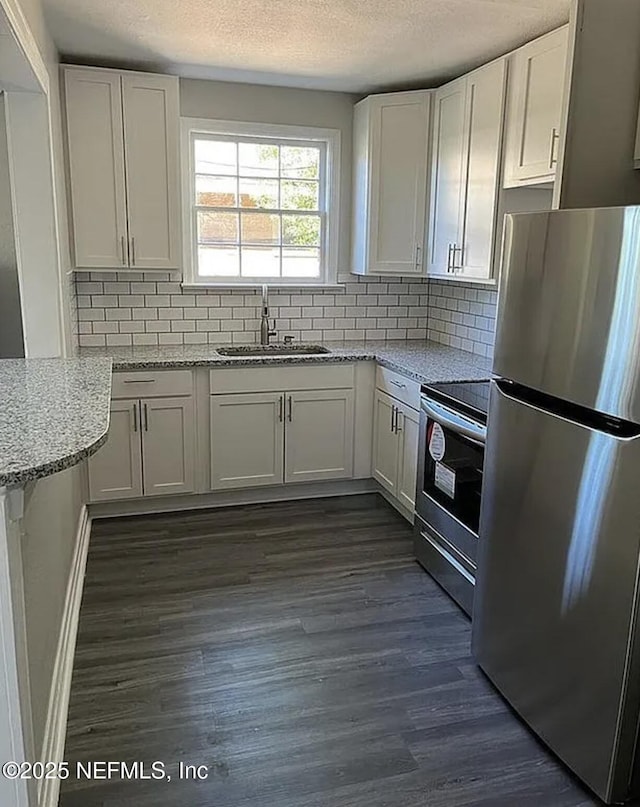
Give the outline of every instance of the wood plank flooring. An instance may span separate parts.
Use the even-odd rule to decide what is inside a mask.
[[[61,807],[465,807],[584,807],[597,804],[515,718],[474,665],[469,654],[470,622],[413,559],[410,528],[380,496],[368,495],[352,497],[95,522],[91,543],[74,671],[65,759],[73,766],[90,761],[164,762],[172,781],[68,780],[62,783]],[[179,762],[208,766],[207,781],[178,780]]]

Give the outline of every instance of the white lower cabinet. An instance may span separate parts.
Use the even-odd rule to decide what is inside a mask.
[[[257,393],[218,395],[211,396],[210,414],[211,426],[211,488],[217,490],[281,484],[283,480],[284,457],[283,453],[284,417],[284,396],[278,393],[261,392]]]
[[[397,492],[396,497],[409,511],[414,512],[417,480],[418,451],[419,433],[419,413],[402,403],[397,403],[398,412],[397,419],[397,427],[399,447]]]
[[[419,422],[419,415],[417,411],[403,402],[380,390],[376,390],[375,399],[373,461],[373,476],[410,514],[414,511],[417,476]]]
[[[286,396],[285,469],[285,482],[305,482],[351,478],[353,474],[354,399],[353,390],[338,390],[295,391]]]
[[[195,483],[195,431],[193,398],[152,398],[141,401],[142,424],[141,435],[143,466],[143,480],[144,496],[150,496],[190,493],[194,491]]]
[[[373,462],[373,477],[391,493],[396,495],[398,478],[398,441],[395,432],[395,400],[390,396],[376,389],[375,400],[374,431]]]
[[[354,397],[352,389],[330,389],[278,393],[274,392],[211,395],[210,423],[211,445],[211,489],[218,490],[301,482],[344,479],[353,477]]]
[[[117,400],[112,402],[111,407],[110,426],[107,441],[99,451],[88,460],[90,501],[99,501],[135,498],[143,496],[142,467],[142,448],[140,436],[139,400]]]
[[[195,488],[195,445],[194,406],[192,397],[158,398],[114,400],[111,406],[111,422],[107,442],[88,462],[90,500],[94,502],[151,496],[191,493]]]

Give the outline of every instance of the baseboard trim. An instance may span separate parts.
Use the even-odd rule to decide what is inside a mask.
[[[79,617],[91,528],[91,518],[86,504],[81,510],[76,537],[74,552],[66,593],[63,616],[56,654],[41,756],[42,762],[63,762],[67,725],[69,701]],[[60,779],[41,779],[38,789],[38,807],[57,807],[59,801]]]
[[[89,504],[89,511],[91,518],[106,518],[122,516],[157,514],[172,512],[223,507],[247,504],[257,504],[346,495],[356,495],[378,491],[377,485],[372,479],[368,479],[307,483],[206,493],[180,496],[171,496]]]
[[[401,502],[391,495],[383,486],[377,483],[377,489],[380,494],[390,505],[412,525],[414,525],[415,519],[415,515],[402,505]]]

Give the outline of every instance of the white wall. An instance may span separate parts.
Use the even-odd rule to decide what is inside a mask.
[[[80,472],[77,468],[40,481],[33,487],[27,502],[24,520],[21,525],[24,535],[21,543],[30,690],[32,705],[34,743],[37,755],[41,753],[56,651],[61,625],[62,609],[66,592],[81,506]],[[73,286],[66,274],[69,264],[61,148],[62,138],[58,81],[58,56],[45,24],[40,0],[17,0],[23,12],[47,69],[50,84],[51,138],[55,159],[53,168],[55,181],[54,192],[58,207],[56,220],[58,248],[61,270],[46,304],[59,308],[67,346],[73,348],[69,311],[71,304],[75,305],[71,292]],[[15,5],[16,0],[0,0],[0,4],[10,2]],[[14,149],[20,149],[20,142],[14,144]]]
[[[353,107],[356,97],[346,93],[329,92],[201,80],[180,79],[180,109],[182,117],[197,117],[213,119],[334,128],[341,132],[341,192],[340,205],[341,217],[338,272],[349,272],[350,262],[351,166]]]
[[[4,99],[4,95],[0,92],[0,358],[24,357],[24,347],[18,278],[12,213]]]

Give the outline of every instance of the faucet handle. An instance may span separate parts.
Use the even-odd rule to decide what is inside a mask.
[[[285,335],[283,339],[284,343],[284,344],[289,345],[293,342],[295,337],[292,335]]]

